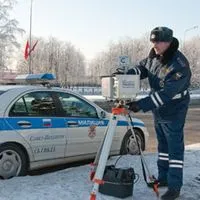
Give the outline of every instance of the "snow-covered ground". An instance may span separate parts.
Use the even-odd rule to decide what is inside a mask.
[[[0,200],[89,200],[90,194],[92,187],[92,183],[89,179],[90,166],[88,165],[78,167],[70,168],[63,170],[47,174],[31,176],[20,177],[16,177],[8,180],[4,180],[0,181]],[[181,193],[180,200],[200,200],[200,180],[194,178],[200,177],[200,144],[195,144],[197,145],[192,145],[186,148],[185,158],[184,175],[184,185]],[[154,193],[151,189],[147,187],[143,179],[141,168],[140,160],[138,156],[133,156],[128,155],[121,157],[117,164],[118,167],[134,167],[136,173],[138,173],[140,177],[138,182],[134,184],[133,197],[129,197],[124,200],[156,200],[157,198]],[[156,164],[157,154],[145,154],[145,157],[149,165],[151,171],[156,175]],[[117,200],[118,198],[108,196],[98,193],[97,200]],[[109,163],[115,163],[117,157],[112,157],[109,161]],[[164,190],[163,188],[159,190],[161,194],[165,192],[166,188]]]
[[[104,101],[107,99],[101,95],[83,95],[84,97],[92,101]],[[145,97],[148,95],[139,95],[135,98],[140,99]]]
[[[105,101],[106,100],[105,97],[104,97],[101,95],[85,95],[83,96],[91,101]]]
[[[92,101],[104,101],[107,99],[101,95],[84,95],[84,97]],[[200,101],[200,94],[191,94],[190,96],[191,102],[189,103],[194,104],[192,103],[196,104],[198,103],[199,105]],[[136,96],[136,100],[137,98],[138,100],[142,98],[144,98],[148,95],[146,94],[140,94]]]

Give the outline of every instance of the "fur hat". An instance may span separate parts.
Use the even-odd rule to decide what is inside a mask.
[[[151,32],[150,37],[150,41],[153,42],[171,42],[173,39],[173,32],[170,28],[164,27],[158,27],[154,28]]]

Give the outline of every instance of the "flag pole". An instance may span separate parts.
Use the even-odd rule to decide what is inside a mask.
[[[33,0],[31,0],[30,11],[30,32],[29,41],[30,45],[29,43],[30,47],[29,49],[33,48],[32,47],[32,6]],[[32,60],[31,51],[29,54],[29,74],[32,73]]]

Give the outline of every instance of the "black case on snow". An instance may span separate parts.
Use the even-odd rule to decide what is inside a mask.
[[[99,188],[99,192],[103,194],[120,198],[125,198],[132,195],[133,193],[133,188],[135,176],[134,169],[132,168],[123,169],[121,168],[117,168],[113,165],[108,165],[110,166],[106,166],[103,178],[104,184],[100,185]]]

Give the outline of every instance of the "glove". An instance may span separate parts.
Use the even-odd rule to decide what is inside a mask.
[[[122,74],[120,75],[125,74],[124,71],[124,69],[118,68],[117,67],[116,72],[112,73],[112,75],[119,75]]]
[[[128,105],[128,110],[130,110],[134,112],[138,112],[140,109],[140,108],[137,103],[137,101],[134,101],[126,103],[127,107]]]

